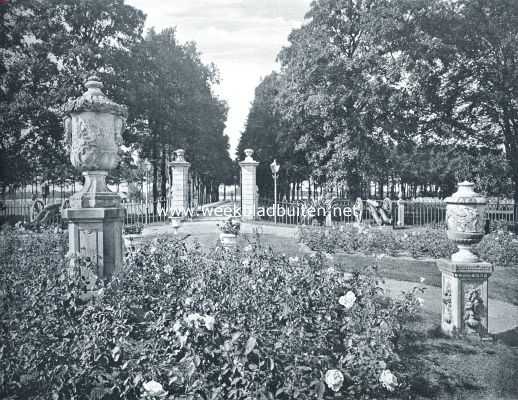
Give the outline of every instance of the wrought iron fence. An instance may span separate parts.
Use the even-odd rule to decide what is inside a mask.
[[[355,202],[345,199],[335,199],[332,204],[330,216],[326,218],[323,212],[315,213],[315,205],[304,201],[287,202],[283,201],[277,203],[277,213],[276,222],[281,224],[296,225],[309,225],[315,222],[339,224],[356,222],[352,210]],[[445,227],[446,223],[446,204],[442,201],[429,201],[425,202],[409,200],[404,202],[404,225],[409,226],[422,226]],[[126,211],[124,225],[142,225],[154,223],[164,223],[169,221],[171,214],[169,201],[159,201],[154,203],[151,201],[147,202],[123,202],[122,206]],[[26,199],[0,201],[0,223],[15,223],[19,221],[30,222],[36,216],[38,209],[35,209],[33,201]],[[499,222],[511,225],[518,225],[518,211],[513,202],[503,201],[489,201],[486,210],[486,221],[493,222]],[[259,199],[257,219],[274,223],[275,219],[273,212],[273,200],[267,199]],[[365,200],[363,200],[362,223],[367,224],[375,224],[376,222]],[[399,216],[398,201],[391,201],[390,214],[392,221],[392,225],[396,226]],[[56,217],[51,219],[51,223],[61,223],[60,213],[57,213]]]
[[[289,202],[283,201],[277,202],[277,215],[275,219],[273,212],[273,200],[265,199],[260,199],[258,205],[258,220],[272,222],[276,219],[276,223],[294,225],[308,225],[316,222],[337,224],[352,223],[356,221],[353,211],[354,202],[347,199],[335,199],[327,210],[330,210],[330,216],[324,216],[325,212],[315,213],[315,204],[302,201]],[[407,200],[403,202],[404,215],[403,220],[405,226],[434,227],[446,227],[446,203],[442,201],[423,201]],[[493,222],[499,221],[511,225],[517,224],[517,217],[518,211],[513,202],[507,202],[490,201],[487,206],[486,213],[486,221]],[[362,224],[377,224],[366,200],[362,200]],[[398,201],[392,200],[389,207],[390,211],[391,225],[396,226],[400,218],[399,213]]]

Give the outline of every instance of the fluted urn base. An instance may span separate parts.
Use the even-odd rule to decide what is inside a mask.
[[[70,208],[119,208],[121,204],[121,200],[119,195],[110,191],[106,184],[106,177],[108,173],[105,171],[87,171],[82,173],[85,178],[85,183],[82,189],[78,192],[70,197]]]

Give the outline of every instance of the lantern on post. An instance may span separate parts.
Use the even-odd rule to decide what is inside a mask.
[[[277,162],[275,158],[274,161],[270,164],[270,168],[272,173],[272,177],[274,181],[274,223],[278,222],[277,221],[277,185],[278,173],[280,169],[280,165]]]

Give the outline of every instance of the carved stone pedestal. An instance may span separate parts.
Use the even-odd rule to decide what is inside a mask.
[[[488,279],[493,271],[492,265],[484,262],[466,263],[459,263],[447,260],[440,260],[436,263],[442,274],[442,294],[441,329],[446,334],[452,336],[459,334],[486,336],[488,332]]]
[[[104,279],[110,279],[114,273],[118,271],[122,266],[123,249],[122,232],[124,214],[125,210],[121,208],[83,208],[79,209],[67,209],[63,210],[63,217],[69,222],[69,251],[78,254],[83,257],[89,257],[93,264],[97,269],[97,277]]]

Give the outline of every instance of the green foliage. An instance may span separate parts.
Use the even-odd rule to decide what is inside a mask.
[[[248,399],[252,398],[305,399],[315,398],[332,399],[337,395],[368,399],[407,395],[406,371],[397,354],[398,338],[405,320],[415,313],[419,303],[411,293],[398,302],[386,298],[374,275],[354,273],[351,278],[325,266],[323,258],[288,259],[260,246],[250,247],[244,252],[229,252],[218,248],[207,254],[198,249],[187,249],[182,242],[158,239],[127,255],[124,270],[109,283],[97,282],[88,295],[84,293],[85,283],[80,276],[67,268],[64,257],[53,250],[63,243],[63,237],[44,235],[21,239],[10,231],[7,242],[12,243],[10,256],[1,260],[2,344],[0,352],[0,396],[30,399],[129,399],[152,398],[152,393],[168,398]],[[335,394],[325,382],[326,372],[337,369],[345,379]],[[380,376],[390,376],[387,369],[397,376],[397,385],[380,381]],[[88,263],[76,261],[76,265],[87,271]]]
[[[230,218],[227,220],[222,224],[218,224],[218,227],[222,233],[231,234],[235,235],[239,234],[241,225],[239,221],[232,219],[234,218]]]
[[[396,181],[410,187],[409,194],[415,196],[418,187],[425,191],[431,185],[436,186],[430,194],[446,196],[453,192],[458,181],[469,179],[476,182],[478,190],[489,195],[518,195],[518,129],[518,110],[515,99],[518,95],[517,40],[518,5],[514,0],[448,1],[434,0],[375,1],[322,0],[311,3],[304,25],[290,34],[289,45],[280,52],[281,74],[272,74],[259,85],[240,148],[252,145],[261,156],[261,161],[276,158],[287,168],[281,178],[293,183],[310,175],[318,183],[326,183],[334,189],[346,187],[350,199],[367,192],[371,181],[387,185]],[[270,190],[267,171],[265,167],[263,192]],[[299,166],[300,175],[293,174]]]
[[[142,32],[144,17],[142,12],[117,0],[92,0],[78,2],[74,0],[62,0],[49,2],[10,1],[0,6],[0,74],[1,78],[0,103],[0,128],[2,135],[0,142],[0,159],[2,163],[0,179],[4,184],[20,184],[28,182],[38,174],[47,179],[57,180],[69,177],[74,174],[65,151],[63,139],[63,130],[59,108],[69,97],[76,97],[83,92],[82,83],[88,73],[99,69],[103,79],[108,87],[121,84],[118,76],[131,48],[139,38]]]
[[[475,250],[484,260],[499,266],[514,266],[518,265],[518,236],[514,233],[502,230],[498,230],[485,236],[480,243],[475,246]]]
[[[126,135],[126,141],[139,149],[142,156],[151,160],[153,165],[154,196],[156,200],[159,189],[162,196],[166,197],[167,165],[172,159],[174,150],[181,148],[186,150],[187,157],[197,178],[204,179],[204,184],[208,185],[212,182],[215,188],[227,175],[231,175],[232,164],[228,152],[228,137],[223,134],[227,112],[227,104],[213,93],[212,86],[218,83],[217,71],[214,65],[203,64],[195,44],[191,42],[183,44],[178,41],[175,29],[169,28],[157,33],[152,29],[147,32],[144,40],[135,47],[132,54],[133,58],[128,66],[128,74],[132,83],[123,94],[130,107],[129,129]]]
[[[456,247],[447,237],[445,230],[430,229],[406,230],[400,230],[360,227],[346,225],[338,227],[309,227],[299,228],[299,240],[313,250],[331,253],[338,251],[349,253],[358,252],[366,254],[407,255],[414,257],[424,257],[439,258],[448,257],[456,251]]]
[[[144,225],[139,223],[132,225],[125,225],[123,229],[124,234],[141,234],[144,228]]]
[[[338,227],[299,227],[299,241],[308,246],[311,250],[331,253],[340,252],[398,256],[403,255],[415,257],[426,257],[435,259],[442,258],[448,258],[457,251],[457,247],[447,238],[446,229],[432,229],[400,230],[359,227],[346,225]],[[503,229],[499,229],[485,236],[480,243],[473,247],[473,251],[479,255],[481,259],[499,266],[513,266],[518,265],[518,235]]]

